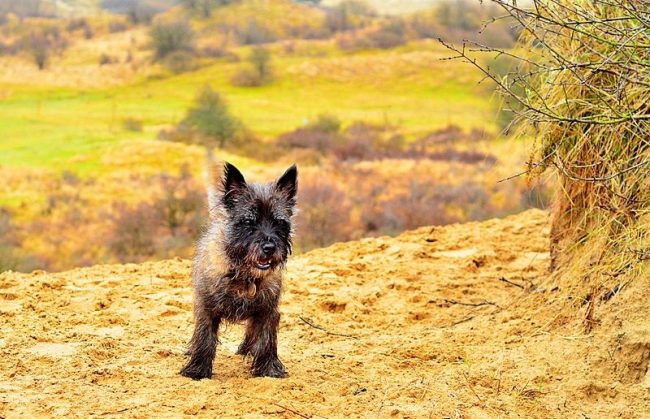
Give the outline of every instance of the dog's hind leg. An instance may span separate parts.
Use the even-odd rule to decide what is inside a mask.
[[[244,339],[238,348],[237,353],[239,355],[246,356],[251,354],[252,348],[255,343],[255,330],[252,319],[249,319],[247,323],[246,331]]]

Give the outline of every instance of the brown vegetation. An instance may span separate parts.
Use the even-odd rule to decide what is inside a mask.
[[[300,209],[297,220],[296,250],[301,251],[368,236],[395,235],[405,230],[425,225],[440,225],[469,220],[480,220],[547,205],[549,190],[542,186],[530,186],[520,180],[497,184],[488,164],[456,161],[444,162],[426,159],[410,160],[342,161],[337,159],[325,162],[320,168],[305,166],[301,173],[298,201]],[[96,180],[65,172],[49,186],[58,191],[50,194],[32,221],[14,221],[11,212],[3,211],[0,220],[0,253],[4,269],[27,271],[37,268],[57,271],[69,267],[111,262],[134,262],[178,256],[189,257],[206,217],[205,185],[185,168],[177,175],[161,174],[145,176],[131,176],[128,180],[129,189],[145,191],[134,198],[126,199],[112,195],[97,202],[92,191]]]
[[[161,60],[165,58],[169,55],[176,52],[183,52],[190,53],[194,51],[194,33],[188,21],[180,19],[174,20],[158,19],[153,24],[150,31],[151,43],[154,53],[155,60]]]
[[[407,143],[397,127],[376,125],[358,121],[351,124],[344,130],[340,131],[340,122],[331,116],[321,115],[313,123],[282,135],[277,138],[278,144],[289,149],[309,149],[341,161],[354,161],[388,159],[421,159],[494,164],[497,160],[495,156],[472,150],[459,150],[456,146],[465,143],[488,139],[486,133],[475,131],[467,134],[454,126],[430,133],[418,139]]]
[[[160,195],[150,202],[141,202],[135,206],[129,206],[123,203],[116,203],[112,211],[112,230],[108,245],[110,249],[120,262],[139,262],[153,258],[166,258],[178,255],[188,255],[199,234],[207,215],[204,199],[205,192],[194,181],[189,173],[184,169],[178,177],[163,174],[151,180],[159,182]]]
[[[270,82],[273,80],[273,73],[271,63],[271,55],[268,49],[259,46],[253,48],[250,53],[247,60],[247,66],[240,69],[231,79],[231,83],[236,86],[247,87],[254,87],[261,86]]]
[[[529,163],[529,173],[540,174],[551,167],[561,181],[554,203],[551,241],[553,266],[558,271],[549,280],[562,291],[553,302],[561,313],[568,309],[568,317],[580,311],[587,333],[597,324],[595,310],[634,278],[641,276],[647,264],[647,250],[650,245],[650,175],[650,146],[647,140],[650,119],[648,86],[650,82],[650,64],[645,59],[649,46],[646,34],[650,28],[648,3],[623,0],[582,2],[560,1],[535,1],[535,9],[523,9],[510,2],[497,0],[503,11],[521,26],[524,55],[509,54],[517,64],[517,69],[502,77],[467,55],[472,48],[446,45],[463,59],[479,68],[499,89],[523,123],[523,135],[534,134],[539,140]],[[503,50],[477,47],[498,56]]]

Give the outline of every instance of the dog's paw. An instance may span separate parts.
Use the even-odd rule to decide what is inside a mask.
[[[211,378],[212,374],[212,370],[211,366],[188,364],[180,371],[180,375],[190,378],[194,380],[200,380],[206,378]]]
[[[288,375],[283,365],[279,359],[276,359],[269,362],[264,365],[258,366],[253,366],[252,373],[255,377],[260,377],[284,378]]]

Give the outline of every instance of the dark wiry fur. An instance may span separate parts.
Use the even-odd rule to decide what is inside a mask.
[[[288,169],[275,183],[263,184],[247,184],[241,174],[233,165],[226,162],[222,182],[223,189],[211,203],[211,225],[198,244],[193,267],[193,274],[195,327],[188,353],[190,359],[181,371],[182,375],[196,379],[211,377],[213,361],[218,343],[218,330],[222,321],[236,322],[247,321],[247,327],[244,340],[238,350],[238,354],[252,356],[252,373],[256,376],[285,377],[286,373],[277,353],[277,335],[280,317],[278,305],[282,287],[282,270],[291,251],[292,219],[294,211],[297,182],[297,171],[295,165]]]

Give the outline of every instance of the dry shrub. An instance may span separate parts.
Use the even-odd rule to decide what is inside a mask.
[[[180,2],[187,11],[191,13],[199,16],[203,18],[208,18],[213,14],[214,10],[225,5],[232,3],[232,0],[181,0]]]
[[[30,248],[29,250],[24,247],[24,242],[26,233],[20,225],[16,224],[13,220],[12,212],[6,208],[0,207],[0,272],[10,270],[24,272],[29,272],[35,269],[49,266],[49,258],[37,255]]]
[[[184,20],[174,20],[156,19],[150,29],[149,33],[151,41],[151,45],[154,51],[154,58],[157,60],[162,60],[170,54],[178,51],[189,53],[194,51],[194,33],[188,21]]]
[[[161,258],[179,255],[189,256],[192,247],[199,234],[206,216],[203,189],[196,184],[185,166],[178,177],[162,173],[152,180],[161,190],[152,202],[141,202],[133,207],[121,202],[114,204],[112,220],[113,225],[109,242],[109,249],[120,262],[140,262],[154,257]]]
[[[8,270],[16,270],[20,263],[17,253],[17,248],[20,243],[17,236],[15,226],[13,225],[10,212],[4,208],[0,208],[0,272]]]
[[[563,1],[558,5],[546,4],[542,13],[558,15],[565,19],[618,19],[613,32],[598,24],[585,27],[585,32],[564,29],[557,35],[549,34],[547,41],[549,46],[561,52],[566,70],[545,74],[539,80],[540,91],[547,103],[533,100],[538,107],[547,105],[565,119],[544,118],[539,125],[540,142],[534,157],[544,168],[554,166],[560,178],[560,187],[554,203],[551,238],[553,266],[561,269],[556,279],[576,301],[584,300],[584,325],[588,332],[595,324],[594,309],[612,289],[619,287],[636,276],[641,277],[650,244],[650,144],[647,140],[650,129],[650,63],[634,58],[647,57],[648,37],[637,28],[640,24],[650,31],[650,25],[631,17],[628,2],[611,2],[600,1],[577,3]],[[650,13],[650,4],[641,2],[636,5],[640,14],[646,16]],[[544,56],[535,56],[549,65],[556,65],[556,59]],[[568,269],[579,281],[565,282]],[[566,66],[566,63],[594,63],[589,66]],[[529,34],[530,43],[536,42]]]
[[[133,117],[128,117],[123,119],[122,124],[123,128],[128,131],[137,132],[142,132],[143,128],[143,124],[142,119]]]
[[[385,234],[394,235],[406,230],[429,225],[444,225],[456,222],[486,219],[495,216],[501,209],[494,207],[490,204],[490,188],[483,184],[470,181],[457,185],[450,184],[414,173],[403,175],[401,179],[392,186],[395,190],[401,191],[392,194],[378,189],[371,190],[369,196],[361,195],[355,197],[355,201],[359,206],[363,235],[381,235]],[[374,176],[371,174],[355,173],[354,178]]]
[[[384,49],[393,48],[406,43],[408,39],[407,34],[407,27],[404,21],[399,18],[387,18],[387,20],[374,27],[366,28],[368,29],[352,32],[344,33],[337,37],[337,46],[343,50],[355,50],[375,48]]]
[[[159,140],[164,141],[178,142],[186,144],[199,144],[201,143],[197,138],[193,130],[188,126],[181,123],[177,125],[166,129],[160,130],[157,137]]]
[[[0,41],[0,56],[10,55],[14,55],[18,53],[20,51],[20,47],[19,43],[15,42],[5,41]]]
[[[355,123],[343,133],[340,130],[340,122],[336,117],[328,115],[320,115],[313,123],[284,134],[278,137],[277,142],[284,147],[293,148],[306,148],[316,150],[324,154],[328,154],[342,160],[361,159],[368,157],[377,140],[374,130],[371,126],[363,123]]]
[[[510,20],[501,18],[502,12],[499,7],[489,2],[480,3],[469,0],[459,0],[452,2],[440,2],[430,10],[415,14],[406,19],[411,35],[416,38],[430,38],[435,39],[442,38],[451,42],[462,42],[466,39],[473,39],[482,44],[493,47],[508,48],[514,45],[518,36],[517,26]],[[485,23],[494,19],[493,23],[484,28]]]
[[[235,86],[242,87],[257,87],[265,84],[259,75],[253,69],[249,68],[241,68],[232,76],[231,80],[231,84]]]
[[[315,121],[305,126],[279,136],[276,141],[279,145],[285,148],[296,149],[312,149],[324,154],[330,150],[331,146],[338,138],[341,124],[336,116],[324,114],[317,117]]]
[[[105,53],[100,54],[99,63],[100,66],[112,64],[118,62],[117,58]]]
[[[443,150],[429,152],[421,156],[431,160],[450,161],[460,162],[470,164],[475,164],[484,163],[491,166],[497,162],[497,158],[495,156],[478,151],[470,150],[458,150],[454,148],[447,148]],[[414,153],[415,157],[420,154]]]
[[[187,167],[183,167],[180,176],[176,177],[165,174],[160,175],[162,194],[153,204],[156,211],[169,235],[177,239],[184,238],[184,242],[180,241],[181,246],[190,246],[198,236],[204,220],[205,191],[195,183]],[[165,250],[171,250],[168,239]]]
[[[219,58],[229,56],[231,53],[227,50],[225,46],[221,44],[208,44],[210,45],[205,45],[201,47],[199,52],[201,56],[213,58]]]
[[[486,191],[479,185],[468,183],[457,185],[450,185],[442,184],[426,179],[412,179],[409,183],[407,191],[389,201],[384,207],[385,215],[388,219],[386,225],[396,231],[401,231],[427,225],[445,225],[462,220],[457,214],[448,210],[449,206],[453,205],[471,213],[470,220],[478,216],[483,217],[491,212],[488,204],[489,198]],[[484,214],[478,214],[475,208],[479,207]]]
[[[493,180],[486,179],[479,173],[467,173],[468,167],[452,163],[447,170],[450,174],[449,178],[433,178],[431,169],[436,163],[422,162],[408,168],[395,164],[388,171],[379,164],[369,166],[338,162],[331,166],[321,166],[319,173],[309,172],[302,174],[298,200],[300,211],[298,216],[297,249],[302,250],[324,246],[337,242],[371,236],[398,234],[405,230],[431,225],[444,225],[452,223],[480,220],[507,215],[544,204],[543,199],[548,196],[548,191],[544,185],[529,186],[522,180],[496,185]],[[461,183],[453,183],[453,178],[464,179]]]
[[[392,126],[376,125],[358,121],[353,123],[342,132],[340,130],[340,121],[334,117],[321,114],[316,121],[306,126],[281,135],[277,139],[277,143],[286,148],[293,149],[311,149],[340,161],[353,161],[372,160],[392,158],[398,159],[405,158],[417,160],[422,159],[463,162],[471,164],[484,163],[492,165],[497,161],[495,156],[472,150],[459,150],[450,146],[466,142],[472,142],[485,139],[486,133],[473,131],[468,134],[463,133],[458,127],[451,126],[431,133],[419,139],[407,144],[403,136]],[[442,149],[439,144],[447,144],[451,145]]]
[[[369,24],[378,13],[366,2],[357,0],[345,0],[340,2],[334,7],[326,9],[326,28],[332,33],[346,31],[361,28]]]
[[[322,153],[328,152],[333,144],[339,136],[339,131],[341,124],[337,117],[332,115],[319,115],[313,122],[303,127],[298,128],[290,132],[281,135],[275,140],[279,145],[285,148],[312,149]]]
[[[405,22],[399,18],[391,18],[375,30],[371,31],[367,34],[367,38],[371,46],[375,48],[388,49],[405,44],[407,40],[407,28]]]
[[[426,134],[414,142],[418,147],[425,147],[439,145],[446,145],[459,142],[464,139],[465,135],[461,128],[456,125],[448,125],[446,128],[440,129]]]
[[[166,55],[162,61],[162,63],[167,69],[176,74],[180,74],[185,72],[192,71],[198,68],[198,64],[196,57],[194,53],[190,51],[179,50],[177,51],[173,51]]]
[[[74,32],[79,30],[83,30],[85,28],[89,26],[89,25],[88,21],[84,18],[74,18],[69,20],[66,26],[66,30],[69,32]]]
[[[337,134],[333,134],[319,130],[315,130],[308,127],[302,127],[288,133],[280,135],[276,140],[278,144],[286,148],[311,149],[324,153],[329,150],[330,146]]]
[[[650,3],[624,0],[596,0],[585,2],[536,0],[533,10],[521,9],[504,0],[495,0],[505,12],[513,17],[523,28],[521,49],[515,50],[518,70],[502,76],[473,61],[496,84],[508,103],[519,103],[518,119],[523,123],[522,135],[535,135],[538,140],[530,164],[530,171],[537,174],[551,168],[560,180],[552,211],[551,247],[552,267],[555,271],[543,288],[559,291],[545,297],[543,314],[557,318],[580,313],[587,333],[597,324],[597,308],[638,278],[647,277],[650,241],[650,143],[647,139],[650,131],[650,64],[647,59],[649,22],[644,17],[650,14]],[[447,45],[471,63],[473,58],[465,55],[462,49]],[[550,318],[547,324],[563,324]]]
[[[243,87],[255,87],[264,85],[274,80],[273,71],[271,65],[271,54],[269,50],[263,47],[258,46],[253,48],[247,58],[247,67],[242,68],[232,77],[231,82],[233,85]]]
[[[300,207],[297,217],[297,249],[305,251],[313,248],[322,247],[340,241],[350,240],[352,236],[351,212],[352,208],[343,189],[331,181],[320,178],[307,178],[303,176],[300,181],[298,200]]]
[[[140,24],[150,24],[158,12],[159,14],[163,9],[156,7],[151,4],[143,2],[132,1],[127,7],[125,14],[129,21],[130,22],[135,25]]]
[[[338,133],[341,127],[341,122],[336,115],[328,114],[320,114],[315,121],[311,122],[308,126],[311,130],[318,131],[326,133]]]
[[[129,29],[129,24],[125,20],[117,18],[113,18],[108,22],[107,27],[109,33],[116,33],[123,32]]]
[[[61,31],[58,26],[52,25],[41,25],[32,30],[29,34],[24,37],[21,42],[21,49],[27,50],[40,70],[45,69],[49,64],[51,56],[62,53],[68,47],[68,41]]]
[[[353,160],[369,160],[373,158],[381,158],[386,150],[382,135],[389,130],[385,127],[371,124],[364,122],[358,121],[352,123],[343,134],[343,138],[333,143],[330,152],[337,158],[344,161]]]
[[[272,28],[267,27],[264,23],[250,18],[245,25],[237,26],[234,29],[235,36],[239,44],[246,45],[252,45],[268,43],[276,41],[277,37]]]
[[[132,208],[123,203],[117,204],[115,209],[116,213],[114,220],[114,228],[108,244],[109,249],[114,253],[120,262],[140,262],[147,259],[155,254],[155,246],[154,241],[160,220],[157,213],[152,205],[143,202]]]

